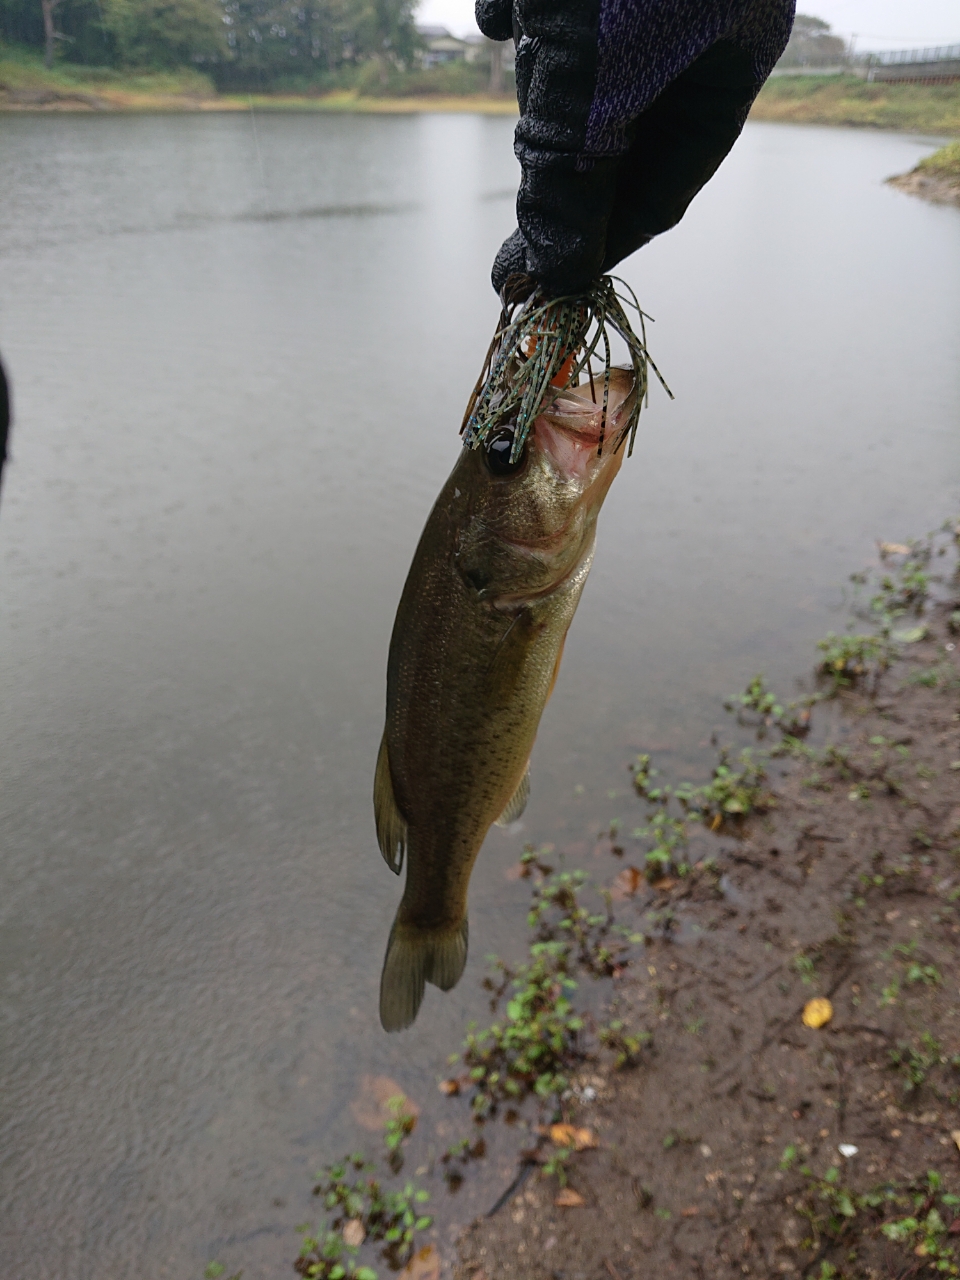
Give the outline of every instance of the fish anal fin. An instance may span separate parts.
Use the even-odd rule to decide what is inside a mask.
[[[413,1024],[419,1010],[427,981],[445,991],[454,987],[462,975],[466,963],[468,943],[468,923],[466,917],[459,923],[443,929],[424,929],[396,920],[390,932],[382,973],[380,992],[380,1018],[383,1027],[387,1032],[401,1030]]]
[[[501,814],[496,820],[496,826],[506,826],[520,818],[526,807],[530,792],[530,784],[529,763],[528,761],[521,780],[514,793]]]
[[[377,836],[380,849],[386,863],[394,873],[399,875],[402,868],[407,840],[407,823],[400,813],[395,800],[385,733],[380,746],[376,767],[374,786],[374,806]]]

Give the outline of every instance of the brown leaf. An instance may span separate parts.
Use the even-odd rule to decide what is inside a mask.
[[[405,1095],[403,1090],[395,1081],[385,1076],[375,1076],[367,1074],[361,1078],[360,1087],[357,1094],[350,1104],[350,1112],[356,1122],[369,1131],[380,1131],[387,1121],[394,1117],[395,1113],[389,1104],[391,1100],[399,1097],[403,1098],[403,1109],[416,1119],[419,1114],[419,1108]]]
[[[560,1123],[549,1126],[549,1138],[556,1146],[572,1148],[577,1151],[597,1148],[599,1144],[597,1137],[589,1128],[579,1128],[570,1124]]]
[[[688,1218],[698,1216],[699,1210],[697,1206],[690,1206],[681,1210],[681,1216]]]
[[[517,863],[506,869],[504,873],[505,877],[508,881],[514,881],[529,878],[530,874],[530,870],[528,866],[522,863]]]
[[[581,1207],[586,1203],[584,1197],[571,1188],[568,1187],[561,1190],[555,1198],[554,1201],[555,1206],[566,1208]]]
[[[362,1222],[359,1218],[346,1221],[342,1229],[342,1237],[345,1244],[353,1248],[359,1248],[362,1244],[365,1238],[366,1233]]]
[[[439,1280],[441,1265],[440,1255],[434,1245],[427,1245],[420,1249],[397,1276],[397,1280]]]
[[[614,879],[611,891],[611,896],[614,900],[621,901],[634,895],[642,883],[644,878],[643,873],[640,869],[629,864],[621,870]]]
[[[677,881],[676,879],[669,877],[664,877],[657,881],[653,887],[660,891],[667,891],[671,889],[676,885]]]
[[[439,1082],[439,1090],[446,1096],[454,1096],[460,1093],[460,1083],[457,1079],[451,1078]]]

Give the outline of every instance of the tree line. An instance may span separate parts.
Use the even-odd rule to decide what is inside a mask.
[[[192,65],[211,73],[217,83],[267,88],[279,78],[324,79],[368,67],[381,78],[410,64],[420,43],[412,17],[415,0],[0,0],[0,38],[9,42],[44,49],[48,67],[55,58],[89,65],[162,70]]]

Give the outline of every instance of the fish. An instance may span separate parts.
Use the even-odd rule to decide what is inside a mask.
[[[468,949],[467,891],[473,866],[490,827],[519,819],[529,795],[529,761],[541,716],[557,678],[564,643],[592,563],[598,514],[626,451],[622,443],[638,396],[634,371],[612,367],[608,375],[605,414],[600,381],[561,391],[536,418],[518,459],[511,460],[514,425],[499,424],[480,448],[464,446],[427,520],[400,599],[389,649],[385,725],[375,770],[374,805],[378,845],[388,866],[399,876],[406,858],[406,884],[389,936],[381,978],[379,1015],[385,1031],[405,1029],[415,1021],[428,982],[447,992],[463,975]]]

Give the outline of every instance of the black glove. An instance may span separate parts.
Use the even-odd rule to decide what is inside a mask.
[[[518,230],[505,241],[495,260],[492,278],[498,293],[512,273],[532,275],[550,297],[577,293],[655,235],[675,225],[737,139],[753,100],[786,44],[793,18],[794,0],[477,0],[476,19],[484,35],[501,41],[513,34],[517,47],[516,72],[520,118],[514,144],[523,175],[517,201]]]

